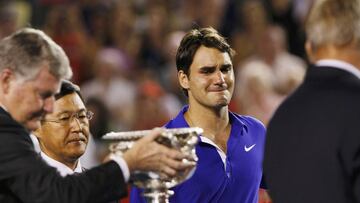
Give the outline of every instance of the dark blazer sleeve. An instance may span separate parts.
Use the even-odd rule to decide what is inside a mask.
[[[33,145],[27,131],[20,125],[0,112],[0,202],[27,202],[46,203],[51,202],[55,203],[106,202],[118,199],[126,194],[126,185],[120,168],[115,162],[111,161],[107,163],[89,170],[81,174],[63,177],[61,177],[55,169],[47,165],[33,149]]]
[[[347,189],[352,192],[347,195],[351,196],[353,195],[356,202],[360,202],[360,144],[360,122],[359,124],[360,118],[360,112],[359,107],[356,111],[353,118],[347,120],[347,127],[343,131],[343,135],[339,141],[340,150],[339,157],[342,163],[344,175],[347,177],[347,180],[351,180],[345,184],[352,187]],[[360,102],[360,100],[356,101]]]

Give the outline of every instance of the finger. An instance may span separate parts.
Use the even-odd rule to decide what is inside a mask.
[[[175,160],[180,160],[187,159],[188,157],[188,155],[187,155],[182,152],[178,150],[170,149],[166,149],[168,150],[166,154],[167,156],[167,157],[171,158]]]
[[[192,159],[182,159],[182,163],[190,167],[191,166],[196,166],[196,161],[195,161]]]
[[[172,149],[165,146],[161,144],[155,143],[154,144],[154,148],[156,148],[157,149],[159,153],[164,154],[168,157],[173,159],[177,159],[180,160],[187,157],[186,156],[186,155],[181,152],[178,150]]]
[[[163,167],[160,173],[162,177],[168,177],[166,178],[173,177],[177,174],[177,171],[170,167],[164,166],[166,167]]]
[[[187,168],[195,166],[193,162],[189,163],[191,162],[183,162],[183,160],[178,160],[168,157],[163,157],[161,160],[163,164],[167,167],[169,167],[173,169],[178,171],[181,170],[187,169]]]
[[[148,142],[155,140],[157,137],[161,136],[161,135],[164,131],[164,129],[162,128],[154,128],[154,129],[150,131],[150,133],[142,138],[141,140]]]
[[[166,155],[171,158],[174,159],[180,160],[187,157],[186,156],[184,153],[183,153],[177,150],[171,149],[167,149],[167,151]]]
[[[171,180],[172,177],[174,177],[174,175],[171,175],[167,174],[168,169],[162,168],[164,169],[161,169],[160,173],[159,171],[158,174],[159,176],[162,181],[166,181]],[[177,173],[175,170],[175,175],[177,175]],[[171,169],[170,170],[174,170],[172,169]],[[172,173],[171,171],[169,172]]]
[[[170,178],[167,174],[163,172],[159,172],[160,179],[163,180],[168,180]]]

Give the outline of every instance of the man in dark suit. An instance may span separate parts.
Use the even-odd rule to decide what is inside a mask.
[[[69,176],[63,177],[53,168],[47,165],[35,151],[28,132],[37,129],[40,125],[40,121],[44,114],[53,112],[54,95],[58,92],[61,80],[65,78],[69,78],[72,74],[68,59],[62,49],[41,31],[29,28],[24,28],[0,41],[0,202],[12,203],[17,202],[47,203],[52,202],[66,203],[73,202],[104,202],[116,199],[126,194],[126,182],[131,172],[135,170],[150,170],[160,172],[164,175],[173,176],[179,171],[189,166],[180,162],[184,155],[177,151],[156,143],[154,140],[160,133],[156,131],[140,140],[122,156],[112,155],[105,164],[89,170],[77,176]]]
[[[324,0],[315,1],[306,24],[307,41],[306,48],[310,60],[314,65],[309,68],[303,84],[288,98],[280,106],[271,120],[268,127],[264,165],[264,172],[266,173],[270,194],[276,203],[300,203],[322,202],[331,203],[360,202],[360,0]]]

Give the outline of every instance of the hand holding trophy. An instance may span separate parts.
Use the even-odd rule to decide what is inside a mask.
[[[144,189],[143,195],[147,202],[156,203],[162,203],[169,202],[169,197],[174,193],[169,189],[191,177],[196,165],[197,157],[195,151],[195,147],[198,141],[198,135],[204,131],[200,128],[181,128],[167,129],[151,130],[120,132],[112,132],[103,136],[103,139],[110,141],[109,149],[112,153],[122,155],[128,164],[131,173],[130,180],[132,184]]]

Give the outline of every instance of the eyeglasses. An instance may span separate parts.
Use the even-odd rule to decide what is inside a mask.
[[[84,124],[88,123],[88,121],[92,119],[94,114],[93,112],[86,110],[88,111],[82,111],[70,114],[66,114],[66,113],[60,116],[59,118],[55,119],[44,119],[40,121],[45,122],[53,122],[58,123],[62,125],[66,125],[69,124],[75,117],[80,123]]]

